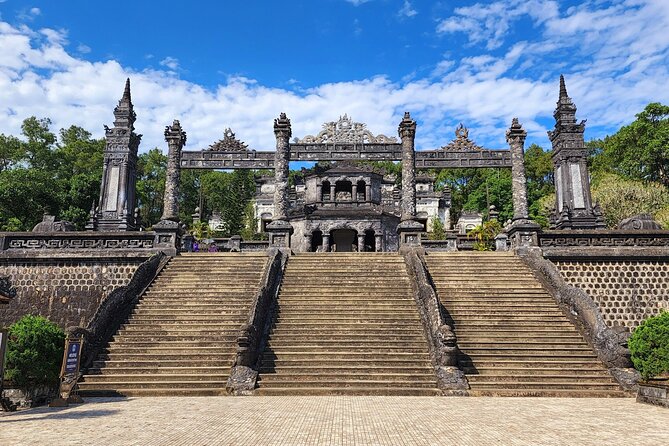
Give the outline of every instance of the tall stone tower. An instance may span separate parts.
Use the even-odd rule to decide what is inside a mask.
[[[95,212],[95,217],[89,228],[101,231],[130,231],[138,229],[135,223],[134,212],[136,204],[136,180],[137,154],[141,136],[134,132],[134,124],[136,117],[131,99],[130,86],[130,80],[127,79],[123,95],[114,111],[114,128],[105,127],[106,143],[104,151],[104,162],[99,204]]]
[[[567,93],[564,77],[561,74],[559,97],[554,115],[556,122],[554,130],[547,132],[553,147],[552,159],[554,168],[554,179],[556,191],[556,202],[551,221],[551,229],[597,229],[605,227],[605,223],[598,205],[593,205],[590,188],[590,180],[587,165],[587,151],[584,140],[585,121],[576,122],[576,107]]]

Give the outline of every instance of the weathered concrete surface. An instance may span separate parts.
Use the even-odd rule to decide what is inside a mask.
[[[0,442],[4,445],[60,444],[77,445],[101,444],[108,445],[357,445],[569,445],[666,445],[669,434],[669,414],[666,409],[637,403],[632,399],[489,398],[397,397],[214,397],[147,398],[125,400],[87,399],[87,404],[60,409],[40,408],[8,415],[0,414]]]

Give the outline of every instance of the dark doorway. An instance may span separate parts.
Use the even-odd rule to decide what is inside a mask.
[[[323,242],[323,236],[322,231],[318,230],[316,230],[312,232],[311,243],[311,252],[317,252],[320,247],[322,246]]]
[[[338,252],[351,252],[355,251],[354,246],[355,243],[357,247],[357,231],[350,229],[339,229],[331,231],[330,244],[331,242],[330,250]]]
[[[375,231],[373,230],[366,230],[365,232],[364,243],[364,251],[367,252],[376,252],[376,244]]]

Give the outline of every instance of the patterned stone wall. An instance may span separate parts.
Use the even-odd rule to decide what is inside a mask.
[[[138,267],[145,259],[120,259],[96,260],[86,259],[41,260],[31,259],[19,260],[13,259],[0,262],[0,276],[8,276],[17,291],[16,297],[7,305],[0,307],[0,326],[7,326],[26,314],[42,315],[66,328],[70,326],[85,326],[96,311],[100,302],[114,289],[127,284]]]
[[[641,321],[650,316],[658,314],[662,308],[669,310],[669,262],[645,261],[628,261],[616,260],[614,261],[558,261],[554,262],[567,282],[582,289],[590,295],[601,308],[604,319],[610,326],[617,325],[622,325],[632,329],[639,325]]]

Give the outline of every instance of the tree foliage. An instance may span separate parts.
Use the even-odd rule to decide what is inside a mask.
[[[669,373],[669,311],[664,311],[658,315],[647,319],[640,324],[633,332],[628,342],[632,361],[635,367],[646,380],[664,373]]]
[[[19,387],[26,389],[42,385],[54,385],[58,383],[64,348],[65,333],[58,325],[41,316],[26,315],[8,328],[8,340],[6,378]]]

